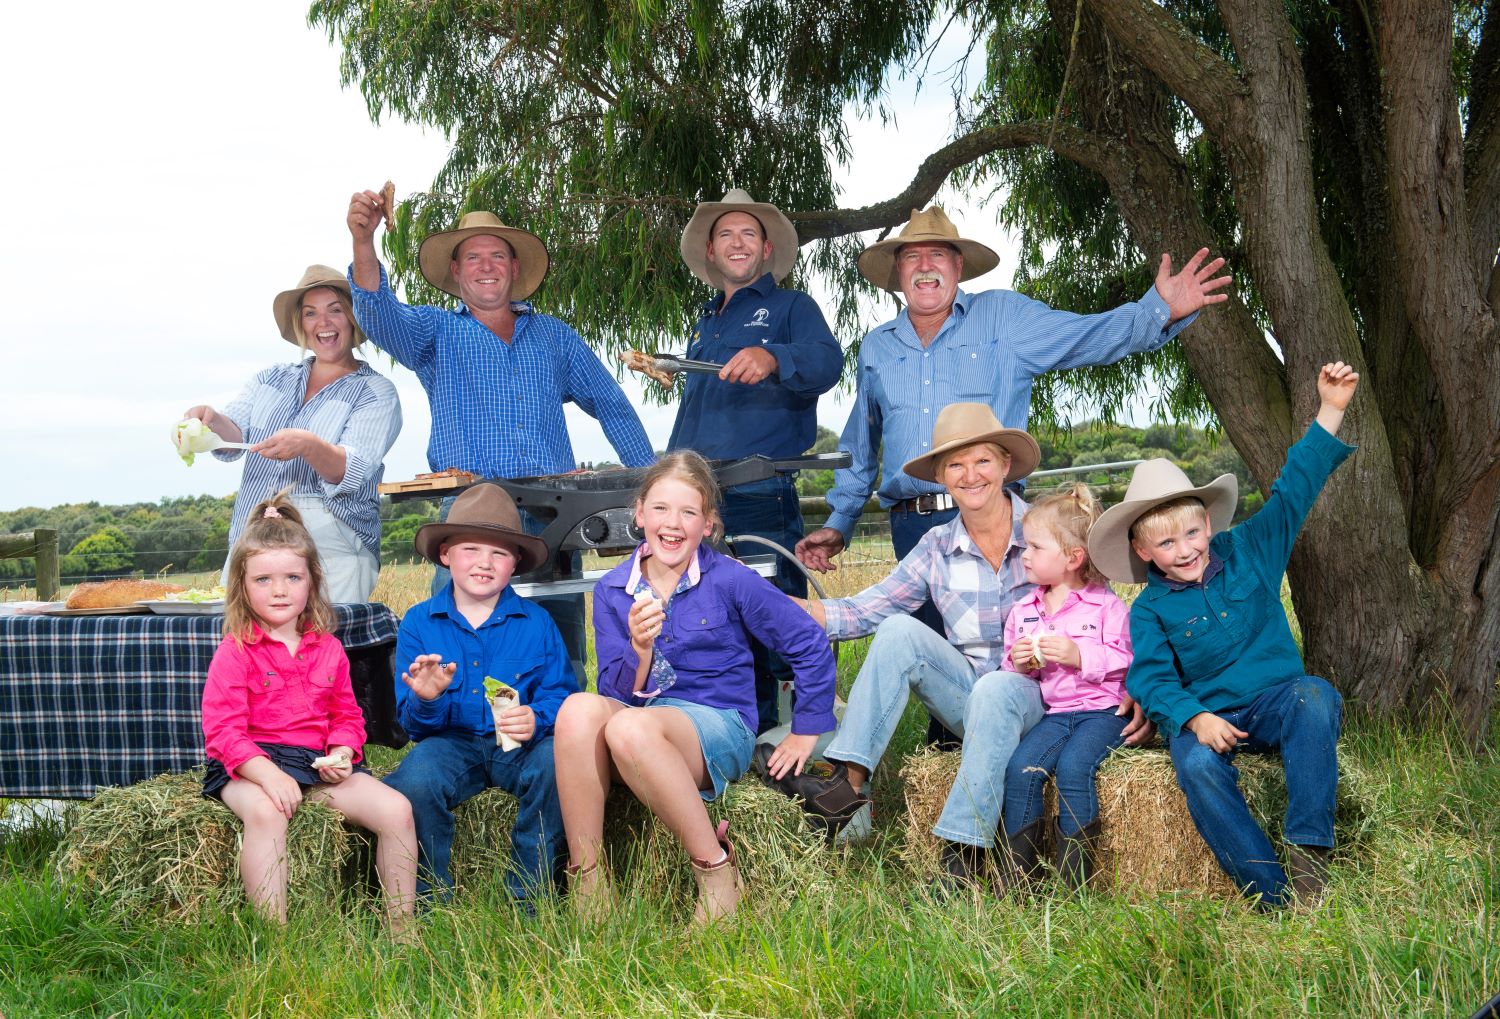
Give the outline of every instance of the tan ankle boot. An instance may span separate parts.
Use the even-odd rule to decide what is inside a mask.
[[[694,926],[704,926],[736,911],[743,889],[733,848],[727,840],[728,821],[721,821],[715,835],[725,855],[717,863],[697,858],[691,858],[692,873],[698,888],[699,895],[693,918]]]
[[[603,922],[613,911],[615,903],[614,893],[607,870],[601,867],[600,859],[596,858],[593,864],[585,868],[570,864],[565,869],[568,881],[568,901],[575,915],[586,924],[592,926]]]

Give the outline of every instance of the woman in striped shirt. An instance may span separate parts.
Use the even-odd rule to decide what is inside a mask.
[[[401,409],[394,385],[353,354],[364,338],[351,311],[349,285],[343,273],[327,266],[313,264],[294,288],[279,293],[273,301],[273,311],[281,336],[314,356],[264,369],[222,413],[205,404],[188,409],[185,417],[197,418],[228,442],[251,442],[228,536],[232,548],[253,505],[289,485],[292,497],[316,543],[332,602],[367,602],[379,572],[380,527],[377,486],[383,474],[383,459],[401,429]],[[241,450],[218,450],[213,455],[226,462],[241,457]]]

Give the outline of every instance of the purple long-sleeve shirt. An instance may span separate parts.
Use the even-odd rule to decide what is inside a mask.
[[[780,653],[793,669],[798,689],[791,730],[798,735],[817,735],[835,728],[833,709],[836,663],[825,633],[802,608],[748,567],[703,545],[698,551],[699,582],[673,595],[670,612],[654,647],[672,666],[677,678],[666,695],[713,707],[735,709],[753,733],[757,724],[750,637]],[[627,616],[635,600],[626,586],[639,552],[599,579],[593,595],[599,694],[638,706],[641,699],[632,696],[640,659],[629,638]]]

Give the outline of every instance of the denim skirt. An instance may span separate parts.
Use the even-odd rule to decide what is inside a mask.
[[[720,796],[728,784],[743,775],[749,765],[756,737],[746,726],[739,712],[730,708],[718,708],[661,695],[642,706],[646,708],[675,708],[687,715],[696,730],[712,788],[699,791],[704,801],[712,801]]]

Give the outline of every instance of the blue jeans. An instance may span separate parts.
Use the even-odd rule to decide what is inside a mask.
[[[889,516],[893,548],[897,561],[904,559],[930,529],[952,521],[959,514],[955,508],[926,514],[911,512],[892,512]],[[930,714],[925,741],[945,749],[957,749],[958,736]],[[941,615],[934,602],[930,598],[912,615],[940,636],[945,636],[945,627]]]
[[[1260,895],[1267,906],[1282,906],[1291,897],[1287,879],[1268,837],[1253,818],[1240,791],[1234,752],[1281,752],[1289,801],[1283,828],[1284,840],[1290,844],[1329,848],[1333,846],[1337,767],[1336,744],[1341,727],[1342,703],[1340,695],[1322,678],[1306,676],[1274,686],[1259,695],[1249,706],[1214,713],[1250,736],[1233,752],[1222,756],[1205,746],[1186,728],[1171,738],[1170,748],[1179,786],[1185,794],[1193,822],[1223,869],[1249,896]]]
[[[968,658],[914,617],[897,615],[881,622],[850,694],[842,722],[823,756],[829,759],[857,764],[872,771],[885,751],[913,692],[937,719],[964,739],[960,770],[933,833],[947,840],[983,847],[993,847],[1004,801],[1004,781],[1009,761],[1023,735],[1044,716],[1038,682],[1010,672],[992,672],[976,677]]]
[[[519,810],[511,835],[511,866],[504,879],[508,892],[520,902],[552,889],[557,867],[567,847],[556,788],[551,735],[528,741],[509,754],[496,745],[494,736],[454,732],[430,736],[415,744],[384,782],[404,794],[412,805],[419,851],[418,893],[425,896],[436,889],[444,899],[452,894],[450,863],[454,825],[453,808],[488,788],[498,787],[517,797]]]
[[[547,612],[557,626],[562,637],[580,690],[587,689],[586,661],[587,657],[586,616],[584,594],[564,594],[529,599]],[[523,528],[529,534],[540,535],[547,525],[524,509],[518,509]],[[435,571],[430,590],[435,597],[450,582],[450,571],[440,564],[435,564]],[[439,520],[445,522],[456,496],[441,498]],[[581,554],[575,550],[571,555],[570,576],[581,575]]]
[[[1023,737],[1007,768],[1004,816],[1006,834],[1014,835],[1043,816],[1046,778],[1053,774],[1058,794],[1058,823],[1063,836],[1072,837],[1098,817],[1098,803],[1095,779],[1100,764],[1111,751],[1123,744],[1123,732],[1130,716],[1116,717],[1114,708],[1048,714]]]
[[[794,475],[784,474],[773,478],[729,488],[723,492],[722,517],[727,536],[754,535],[774,541],[791,551],[805,534]],[[779,655],[752,639],[751,648],[755,672],[755,689],[758,719],[757,734],[778,726],[778,695],[781,682],[792,680],[792,669]],[[738,555],[774,554],[781,560],[771,581],[780,591],[803,598],[807,597],[808,583],[800,569],[769,549],[754,543],[746,543],[736,550]]]

